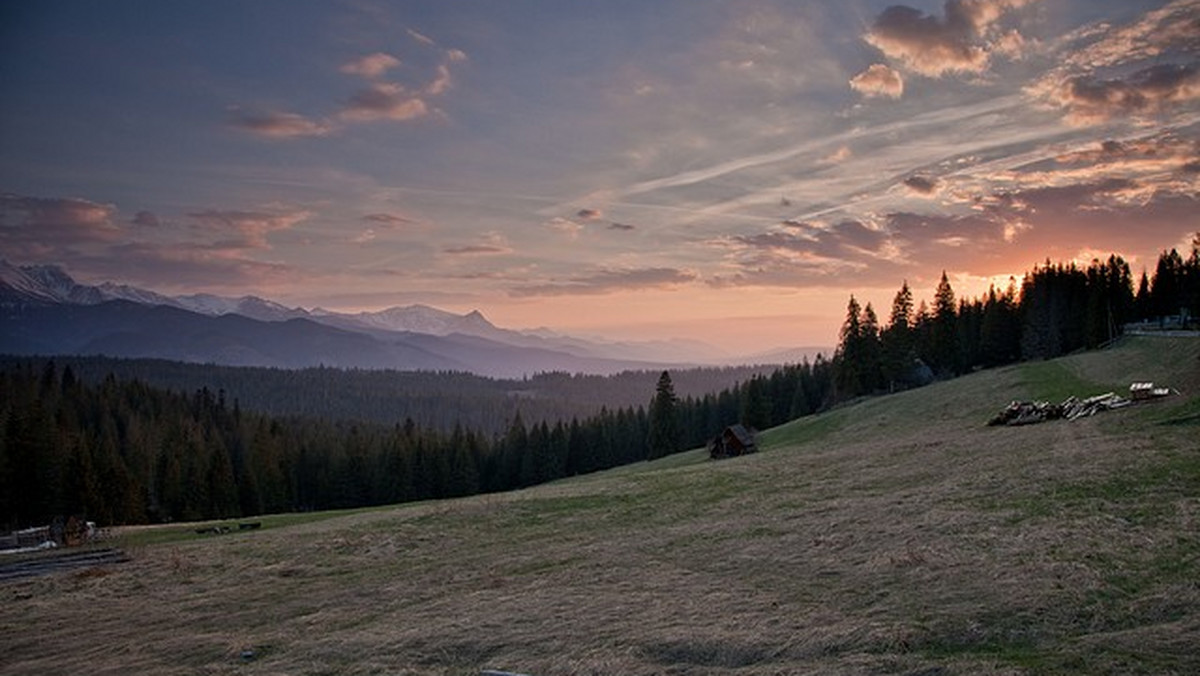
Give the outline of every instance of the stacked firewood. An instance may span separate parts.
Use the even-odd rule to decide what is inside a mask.
[[[1007,425],[1014,426],[1038,423],[1043,421],[1061,419],[1073,420],[1094,415],[1099,412],[1125,407],[1133,403],[1131,400],[1110,392],[1081,400],[1073,396],[1057,404],[1044,401],[1014,401],[1001,411],[988,422],[989,426]]]

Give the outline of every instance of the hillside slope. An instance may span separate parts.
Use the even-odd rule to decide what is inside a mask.
[[[260,531],[204,538],[183,529],[136,530],[126,536],[133,547],[134,561],[110,569],[7,583],[10,601],[0,606],[8,673],[228,673],[471,674],[488,667],[532,674],[1003,674],[1046,673],[1179,674],[1200,672],[1200,531],[1200,340],[1146,338],[1127,341],[1114,350],[984,372],[899,395],[872,399],[766,432],[758,455],[712,463],[696,452],[516,493],[347,514],[268,517]],[[988,428],[986,418],[1013,399],[1092,394],[1125,387],[1133,380],[1154,380],[1180,389],[1182,395],[1086,419],[1012,428]],[[44,651],[45,645],[72,645],[69,651]],[[114,654],[113,645],[137,646]]]

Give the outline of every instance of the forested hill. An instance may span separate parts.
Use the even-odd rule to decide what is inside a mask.
[[[528,423],[567,421],[594,416],[602,410],[646,406],[653,394],[660,371],[630,371],[610,376],[546,373],[518,380],[492,378],[457,372],[408,372],[385,370],[314,368],[296,370],[205,365],[162,360],[59,356],[52,359],[59,368],[69,367],[82,383],[99,384],[111,374],[119,381],[136,380],[156,388],[188,394],[204,389],[221,396],[232,406],[236,402],[242,409],[271,415],[395,424],[411,419],[421,427],[450,433],[456,425],[488,435],[503,433],[517,413]],[[677,395],[686,398],[714,394],[750,380],[754,375],[771,373],[775,366],[742,366],[671,371]],[[47,358],[0,357],[0,368],[28,365],[40,373]]]

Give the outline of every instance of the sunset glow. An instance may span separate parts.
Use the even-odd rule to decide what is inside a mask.
[[[0,257],[14,264],[58,263],[81,281],[136,284],[165,293],[253,294],[295,306],[353,311],[422,303],[459,313],[478,309],[497,325],[621,339],[689,337],[740,355],[781,347],[833,345],[851,292],[886,320],[892,296],[906,279],[918,300],[929,299],[944,269],[960,298],[977,296],[1040,263],[1122,255],[1138,275],[1165,247],[1187,248],[1200,228],[1200,0],[997,0],[800,2],[688,0],[575,3],[546,0],[193,3],[75,2],[51,0],[1,9]]]

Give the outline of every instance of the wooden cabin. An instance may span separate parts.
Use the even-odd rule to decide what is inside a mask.
[[[713,437],[709,442],[707,446],[711,460],[739,456],[757,452],[754,432],[740,424],[736,424],[725,428],[720,434]]]

